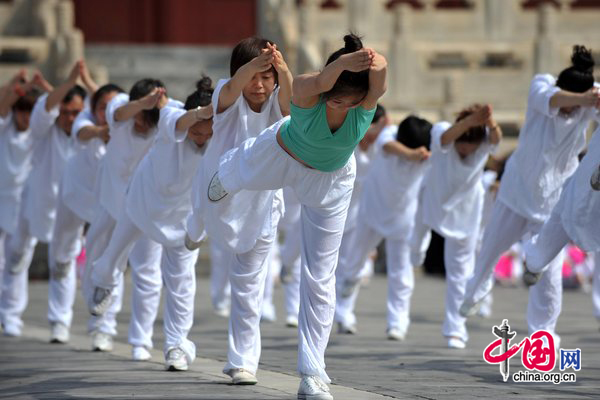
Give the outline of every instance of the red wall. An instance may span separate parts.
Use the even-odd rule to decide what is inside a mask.
[[[256,0],[74,0],[76,24],[84,33],[86,43],[138,43],[179,44],[202,44],[231,45],[246,37],[256,34]]]

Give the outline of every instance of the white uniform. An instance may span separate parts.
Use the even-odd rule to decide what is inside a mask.
[[[280,252],[282,275],[286,275],[286,282],[282,282],[284,290],[286,317],[297,320],[300,303],[300,294],[301,246],[302,242],[301,231],[301,205],[291,188],[285,187],[283,191],[285,206],[285,212],[279,223],[279,230],[285,233],[284,241],[280,247]]]
[[[188,233],[193,240],[198,240],[205,226],[211,241],[216,241],[227,251],[232,253],[229,272],[231,288],[231,313],[229,327],[229,337],[228,360],[224,368],[225,373],[232,369],[243,368],[255,374],[258,364],[261,348],[259,325],[262,307],[266,275],[268,270],[267,257],[275,237],[276,227],[283,210],[283,202],[275,200],[282,195],[275,190],[258,192],[246,191],[228,195],[218,202],[212,202],[207,199],[207,192],[210,180],[219,168],[219,159],[226,151],[237,146],[248,138],[255,137],[267,127],[282,117],[278,100],[279,88],[275,89],[269,98],[263,105],[260,113],[253,112],[242,94],[226,111],[217,113],[219,95],[223,87],[229,80],[223,79],[218,82],[212,98],[213,114],[213,136],[205,154],[202,166],[198,171],[193,186],[192,197],[194,214],[188,221]]]
[[[193,321],[194,299],[196,285],[194,265],[199,251],[189,251],[184,247],[185,231],[184,223],[191,212],[191,190],[192,180],[200,163],[205,147],[199,148],[194,142],[187,138],[187,131],[176,131],[176,122],[186,111],[180,108],[167,106],[161,109],[158,134],[154,143],[137,168],[129,184],[125,202],[125,212],[121,213],[107,249],[94,265],[92,278],[94,285],[106,288],[113,288],[117,286],[126,266],[126,259],[135,242],[145,234],[151,239],[161,244],[163,248],[161,265],[163,281],[166,288],[166,297],[164,323],[165,336],[164,355],[171,349],[179,347],[183,350],[190,364],[195,358],[196,352],[195,345],[187,337]]]
[[[475,258],[475,253],[483,206],[484,192],[481,178],[484,166],[490,153],[495,147],[486,138],[472,154],[462,159],[456,150],[453,141],[444,147],[441,143],[442,135],[453,125],[448,122],[441,122],[433,125],[431,132],[431,166],[423,182],[422,207],[419,212],[423,219],[417,220],[413,237],[413,245],[420,243],[420,239],[428,229],[432,229],[445,238],[444,259],[446,270],[447,291],[446,298],[446,314],[442,330],[443,335],[447,337],[457,337],[466,342],[468,337],[464,318],[460,316],[458,311],[464,297],[467,279],[472,274]]]
[[[378,154],[373,162],[372,167],[364,180],[357,223],[360,227],[349,246],[354,249],[347,259],[342,260],[341,253],[338,268],[338,280],[340,284],[343,279],[356,280],[369,254],[382,239],[386,239],[386,250],[388,282],[387,319],[388,329],[397,329],[406,332],[409,325],[410,299],[414,285],[413,267],[410,261],[410,249],[409,242],[414,225],[420,187],[429,162],[412,162],[397,155],[385,153],[382,148],[387,143],[396,141],[398,125],[385,127],[374,145],[378,150]],[[344,299],[340,294],[336,294],[336,321],[349,326],[357,324],[354,309],[358,290],[350,296]],[[336,291],[340,293],[341,287]]]
[[[110,131],[111,139],[106,147],[106,154],[101,161],[96,183],[98,196],[100,205],[88,232],[86,273],[84,281],[84,296],[89,299],[94,286],[92,282],[93,266],[106,249],[113,233],[121,212],[125,210],[125,195],[131,175],[152,144],[156,135],[156,127],[141,135],[135,131],[133,118],[117,122],[113,117],[117,109],[127,104],[130,96],[118,93],[107,105],[106,118]],[[129,262],[132,268],[133,289],[132,294],[132,315],[129,332],[129,343],[135,346],[152,347],[152,328],[158,309],[162,284],[160,272],[161,245],[145,237],[141,237],[135,244],[129,256]],[[112,335],[116,334],[115,316],[120,308],[120,302],[122,283],[118,282],[116,296],[110,310],[102,318],[91,317],[88,329],[102,332]]]
[[[559,109],[550,107],[550,99],[560,90],[555,84],[555,78],[550,75],[536,75],[533,79],[530,88],[525,122],[521,130],[518,147],[508,160],[498,195],[482,243],[473,277],[469,280],[465,300],[474,303],[480,301],[492,288],[493,270],[501,254],[526,234],[538,232],[541,225],[548,218],[560,196],[562,185],[577,167],[579,154],[585,146],[585,135],[590,119],[597,116],[595,108],[579,108],[567,116],[560,114]],[[562,258],[561,253],[550,262],[549,270],[538,283],[529,289],[529,301],[527,315],[530,334],[542,328],[554,333],[556,322],[561,309],[562,285],[561,272]]]
[[[325,172],[305,167],[286,153],[277,143],[276,135],[286,118],[265,129],[258,137],[246,140],[239,147],[228,152],[221,159],[219,170],[219,178],[229,196],[242,190],[267,191],[288,186],[292,188],[302,206],[301,217],[302,240],[299,327],[298,371],[301,375],[320,376],[326,383],[331,382],[325,371],[324,356],[333,320],[335,305],[335,270],[347,212],[351,197],[356,168],[353,154],[344,167],[332,172]],[[232,277],[232,295],[237,292]]]
[[[34,141],[30,129],[23,131],[18,131],[14,122],[12,111],[5,117],[0,119],[0,278],[4,272],[5,258],[4,249],[6,236],[16,231],[23,189],[31,168],[31,161]],[[2,288],[0,283],[0,293]]]
[[[210,275],[211,295],[211,300],[214,311],[227,316],[230,312],[231,296],[231,289],[229,279],[229,268],[232,261],[233,254],[221,245],[215,240],[210,240],[209,246],[211,269]]]
[[[8,262],[4,277],[4,288],[0,302],[3,323],[20,329],[22,325],[21,315],[27,306],[28,274],[29,267],[37,240],[47,242],[51,240],[58,200],[59,184],[66,163],[73,153],[73,140],[55,123],[59,113],[59,104],[47,112],[46,108],[47,94],[40,97],[36,103],[32,112],[30,121],[31,133],[35,141],[32,161],[33,166],[26,183],[25,193],[23,197],[23,205],[16,231],[8,237],[5,248]],[[25,266],[20,273],[14,275],[8,272],[13,266],[14,260],[19,260]]]

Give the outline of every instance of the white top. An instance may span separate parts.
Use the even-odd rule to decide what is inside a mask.
[[[486,138],[474,152],[462,160],[454,146],[454,141],[442,147],[441,140],[442,134],[453,125],[448,122],[440,122],[433,125],[431,132],[431,166],[423,182],[423,222],[428,226],[444,237],[460,240],[477,233],[480,225],[483,203],[484,191],[481,178],[484,166],[490,153],[495,147]]]
[[[67,160],[75,153],[74,141],[60,128],[56,124],[56,119],[59,114],[59,105],[57,105],[48,112],[46,109],[47,93],[38,99],[32,111],[30,122],[31,131],[35,140],[33,158],[33,166],[26,184],[29,195],[25,197],[24,206],[24,216],[28,222],[30,234],[41,241],[50,242],[52,236],[58,201],[59,185]]]
[[[369,172],[372,162],[379,150],[376,142],[371,145],[367,151],[360,150],[360,146],[356,146],[354,153],[356,164],[356,177],[354,183],[352,195],[349,206],[346,220],[344,230],[346,232],[354,228],[358,221],[359,209],[363,187],[363,184]]]
[[[242,253],[254,248],[257,238],[271,229],[271,217],[273,211],[283,214],[283,198],[281,190],[273,191],[249,191],[243,190],[234,194],[230,194],[218,202],[210,202],[207,197],[209,182],[218,169],[220,157],[227,151],[238,146],[246,139],[257,136],[265,129],[283,117],[278,102],[279,87],[275,88],[271,95],[263,105],[260,113],[253,112],[242,94],[228,109],[221,113],[217,112],[220,91],[230,79],[220,79],[217,84],[212,97],[213,115],[213,135],[206,151],[202,164],[194,180],[192,195],[194,218],[202,218],[207,232],[213,240],[219,241],[221,245],[236,253]]]
[[[564,181],[576,170],[578,163],[578,155],[585,147],[585,132],[591,118],[598,116],[595,108],[580,108],[567,116],[561,115],[558,108],[550,108],[550,98],[560,90],[555,84],[555,77],[547,75],[536,75],[533,79],[530,88],[525,122],[520,132],[518,147],[508,160],[499,191],[498,198],[506,206],[521,216],[538,223],[545,221],[558,200]]]
[[[31,167],[34,140],[30,130],[22,131],[18,131],[15,125],[12,112],[11,112],[4,118],[0,118],[0,230],[9,233],[14,233],[17,223],[19,211],[19,204],[21,200],[21,194],[30,171]]]
[[[74,213],[87,222],[91,222],[94,217],[98,204],[98,193],[95,192],[96,186],[96,179],[102,157],[106,154],[106,144],[99,138],[95,137],[89,140],[85,141],[78,139],[80,131],[87,126],[92,126],[98,124],[90,108],[86,107],[77,117],[73,124],[72,131],[77,147],[77,152],[68,162],[62,180],[61,196],[63,201]]]
[[[563,189],[560,199],[553,212],[560,215],[563,227],[572,241],[583,250],[587,252],[595,252],[600,250],[600,192],[592,190],[590,183],[590,178],[600,165],[600,127],[595,132],[589,144],[588,151],[575,172],[567,181]]]
[[[137,133],[134,128],[134,118],[116,122],[114,118],[115,111],[129,102],[129,95],[121,93],[116,96],[108,103],[106,111],[106,118],[109,126],[111,138],[106,147],[106,153],[101,162],[97,180],[100,205],[105,208],[114,219],[118,218],[119,214],[125,205],[125,195],[130,178],[141,160],[151,147],[157,132],[156,126],[144,134]],[[182,104],[170,99],[168,105]]]
[[[417,210],[419,193],[422,181],[429,166],[429,161],[420,162],[410,161],[400,156],[385,152],[382,148],[387,143],[396,141],[398,126],[393,125],[385,128],[380,134],[374,146],[381,149],[373,161],[372,166],[364,182],[359,211],[358,223],[367,225],[385,238],[403,239],[409,240],[414,224]]]
[[[208,144],[200,147],[187,137],[187,131],[176,131],[177,120],[186,113],[185,109],[167,106],[161,109],[157,136],[152,146],[140,163],[131,179],[126,198],[126,210],[132,221],[147,235],[153,240],[167,246],[183,246],[185,237],[185,222],[192,210],[191,195],[192,180],[200,164],[202,156]]]

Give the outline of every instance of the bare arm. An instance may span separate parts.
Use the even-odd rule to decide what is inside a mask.
[[[293,94],[292,99],[294,104],[300,107],[312,107],[319,100],[319,95],[332,89],[341,73],[345,70],[355,72],[359,72],[369,68],[373,58],[372,54],[366,49],[362,49],[352,53],[342,55],[337,59],[326,66],[322,71],[309,74],[304,74],[296,77],[293,82]]]
[[[555,108],[567,107],[582,106],[587,106],[592,107],[597,105],[600,99],[600,95],[597,88],[594,87],[583,93],[577,93],[561,90],[553,95],[550,100],[550,107]]]
[[[375,108],[379,99],[387,91],[387,60],[381,55],[372,50],[371,50],[374,56],[369,72],[369,91],[365,99],[362,104],[362,107],[368,110]]]
[[[149,110],[160,105],[161,101],[163,105],[166,103],[165,88],[155,88],[151,93],[137,100],[131,101],[117,109],[114,114],[115,121],[123,121],[134,117],[138,113],[144,110]]]
[[[292,87],[293,77],[281,53],[277,50],[276,45],[268,45],[269,48],[273,53],[274,60],[272,65],[273,65],[278,74],[279,85],[280,89],[279,90],[278,100],[281,112],[285,116],[290,114],[290,103],[292,95]]]
[[[234,75],[222,88],[219,94],[217,112],[221,113],[228,109],[240,96],[245,85],[250,82],[254,75],[259,72],[264,72],[270,69],[274,59],[273,52],[268,49],[263,49],[263,53],[238,69]]]
[[[213,113],[213,109],[211,105],[207,105],[209,106],[195,108],[188,111],[180,117],[178,119],[176,123],[175,129],[178,131],[186,131],[190,128],[197,122],[208,119],[212,118]]]
[[[98,89],[98,85],[97,84],[92,78],[90,74],[89,70],[85,61],[82,61],[82,68],[81,73],[80,75],[83,83],[89,93],[91,94],[95,93]]]
[[[412,149],[397,141],[391,141],[382,146],[385,153],[396,155],[409,160],[414,161],[423,161],[428,159],[430,155],[430,151],[423,146],[415,149]]]
[[[74,66],[71,71],[67,80],[61,84],[49,93],[46,103],[45,107],[47,112],[48,112],[58,105],[63,99],[70,89],[71,90],[76,84],[77,78],[79,77],[82,69],[82,61],[78,61]]]
[[[499,125],[494,119],[491,115],[486,125],[488,129],[489,135],[489,139],[490,143],[495,145],[500,143],[501,140],[503,135],[502,131]]]
[[[453,142],[469,129],[473,127],[485,125],[491,117],[491,106],[486,105],[460,121],[457,122],[442,134],[441,139],[441,145],[445,146]]]
[[[38,70],[34,75],[31,82],[40,89],[46,92],[51,92],[54,88],[43,76]]]
[[[109,128],[107,125],[103,126],[89,125],[80,129],[77,133],[77,138],[82,141],[88,141],[93,138],[97,137],[104,141],[104,142],[108,142],[109,138],[110,138],[109,133]]]

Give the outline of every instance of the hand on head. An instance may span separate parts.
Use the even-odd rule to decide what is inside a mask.
[[[477,105],[475,111],[466,118],[467,123],[471,127],[487,125],[492,117],[492,107],[488,103],[484,105]]]
[[[339,59],[342,63],[344,70],[352,72],[358,72],[366,70],[370,68],[372,63],[375,56],[375,52],[371,49],[364,48],[355,52],[344,54],[339,57]]]
[[[149,110],[158,107],[160,108],[165,105],[167,101],[166,96],[166,90],[163,88],[155,88],[147,95],[138,100],[140,104],[144,110]]]
[[[270,69],[274,61],[274,55],[273,50],[269,48],[264,48],[266,49],[262,49],[261,54],[249,62],[249,65],[253,68],[255,72],[262,72],[266,71]]]
[[[430,156],[431,154],[429,150],[425,147],[424,146],[420,146],[419,148],[413,149],[413,151],[409,158],[413,161],[418,161],[418,162],[427,160]]]
[[[284,72],[288,70],[288,67],[286,63],[283,58],[282,53],[277,49],[277,45],[273,44],[267,43],[267,48],[266,50],[271,52],[273,56],[273,60],[272,64],[275,69],[278,73]]]
[[[600,89],[596,87],[593,87],[587,91],[583,94],[584,104],[581,105],[586,106],[600,108]]]
[[[203,107],[200,107],[196,108],[196,119],[199,120],[206,120],[212,118],[213,114],[213,109],[212,105],[208,105]]]

